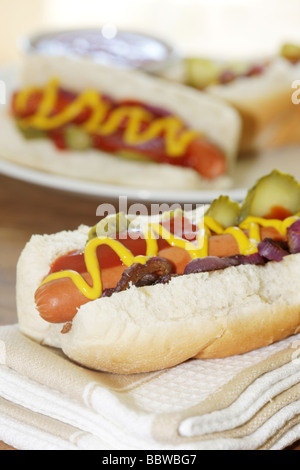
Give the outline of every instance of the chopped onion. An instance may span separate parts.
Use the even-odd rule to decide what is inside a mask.
[[[238,262],[237,265],[263,265],[267,262],[266,261],[258,252],[250,255],[237,255],[229,257],[229,259],[234,258],[236,258]]]
[[[258,246],[258,251],[261,256],[265,258],[269,261],[273,261],[280,262],[286,256],[290,254],[287,250],[284,249],[280,243],[275,241],[270,238],[267,238],[260,242]]]
[[[198,273],[207,272],[224,269],[228,267],[228,263],[225,258],[221,258],[214,256],[207,256],[209,257],[202,258],[198,258],[192,261],[187,265],[185,269],[184,274],[189,275],[187,274]]]
[[[213,256],[210,256],[203,258],[196,259],[188,264],[185,270],[185,274],[199,273],[204,272],[208,272],[225,269],[229,267],[248,264],[261,265],[265,264],[265,259],[258,253],[248,255],[237,255],[226,257],[221,258]]]
[[[300,253],[300,219],[299,219],[287,229],[287,238],[289,250],[291,254],[293,254]]]

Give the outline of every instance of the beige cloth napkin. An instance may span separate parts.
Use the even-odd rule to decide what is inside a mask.
[[[19,449],[27,450],[230,450],[283,449],[300,438],[300,335],[242,356],[216,360],[191,360],[175,368],[154,373],[123,376],[91,371],[74,364],[65,357],[60,351],[39,345],[21,334],[16,326],[0,327],[0,439]]]

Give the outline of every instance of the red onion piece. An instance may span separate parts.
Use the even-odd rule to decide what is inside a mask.
[[[295,254],[300,253],[300,219],[299,219],[287,229],[287,238],[289,250],[291,254]]]
[[[293,230],[299,232],[300,232],[300,218],[295,222],[289,227],[288,226],[288,230]]]
[[[221,258],[214,256],[208,256],[203,258],[198,258],[190,262],[186,267],[184,273],[186,275],[194,273],[198,273],[209,272],[217,270],[221,270],[226,268],[229,266],[228,262],[226,258]]]
[[[188,264],[185,270],[185,274],[208,272],[225,269],[232,266],[245,265],[251,264],[254,265],[261,265],[265,264],[265,260],[263,258],[259,253],[248,255],[237,255],[226,257],[221,258],[213,256],[210,256],[203,258],[196,259]]]
[[[271,238],[267,238],[260,242],[258,246],[258,251],[261,256],[265,258],[269,261],[274,261],[278,262],[282,261],[284,257],[290,254],[287,250],[283,248],[282,244],[271,239]]]
[[[237,263],[237,265],[262,265],[266,264],[266,260],[257,252],[250,255],[241,255],[239,254],[234,256],[230,256],[229,259],[236,259]]]

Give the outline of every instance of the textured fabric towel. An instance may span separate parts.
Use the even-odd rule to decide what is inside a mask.
[[[25,450],[233,450],[280,450],[300,439],[300,335],[245,355],[215,360],[191,360],[172,369],[153,373],[124,376],[90,371],[69,361],[60,351],[39,345],[21,334],[16,325],[0,327],[0,440],[18,449]]]

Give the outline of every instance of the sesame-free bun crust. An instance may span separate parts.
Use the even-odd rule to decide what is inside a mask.
[[[168,368],[192,358],[217,358],[245,353],[283,339],[300,331],[300,255],[290,255],[279,263],[271,262],[264,266],[240,266],[210,273],[194,274],[174,278],[169,284],[138,288],[133,287],[126,291],[88,303],[80,308],[72,323],[72,328],[68,333],[62,334],[63,325],[50,324],[40,317],[34,301],[34,295],[42,280],[48,273],[51,263],[59,256],[75,249],[84,249],[89,227],[80,227],[77,231],[44,236],[33,236],[22,253],[17,266],[17,304],[20,330],[26,335],[42,344],[59,348],[72,360],[91,369],[123,374],[146,372]]]
[[[295,105],[292,100],[293,89],[292,84],[299,74],[300,67],[294,66],[284,59],[276,58],[262,75],[247,78],[241,78],[229,84],[208,87],[207,92],[223,99],[238,111],[242,120],[242,136],[240,142],[240,152],[260,151],[300,143],[299,123],[300,119],[300,106]]]

